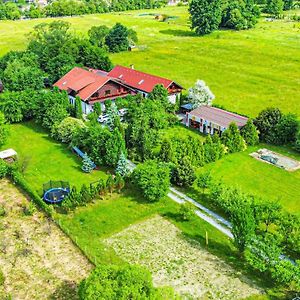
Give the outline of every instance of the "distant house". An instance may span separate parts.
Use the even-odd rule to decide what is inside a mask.
[[[199,130],[200,132],[210,134],[212,135],[216,133],[221,134],[224,130],[228,128],[229,124],[233,122],[241,129],[246,123],[248,119],[247,117],[241,116],[237,114],[226,111],[215,107],[207,106],[201,106],[198,108],[193,110],[186,115],[186,126],[195,128]]]
[[[101,103],[102,109],[105,110],[104,101],[109,99],[114,100],[117,98],[136,94],[134,90],[121,82],[115,79],[108,76],[106,72],[99,70],[87,70],[77,67],[75,67],[53,85],[61,90],[65,90],[68,94],[70,99],[71,104],[75,104],[75,97],[78,96],[82,101],[82,109],[84,114],[90,114],[93,110],[93,105],[97,102]]]
[[[163,85],[168,91],[169,96],[168,97],[171,103],[175,104],[177,95],[180,95],[183,89],[180,85],[173,81],[168,79],[138,71],[133,68],[129,68],[117,65],[108,73],[108,76],[116,79],[120,80],[132,88],[137,92],[141,94],[145,97],[153,90],[156,85]]]

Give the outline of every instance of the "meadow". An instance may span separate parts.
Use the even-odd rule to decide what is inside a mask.
[[[210,172],[215,182],[221,181],[228,186],[235,187],[246,193],[257,196],[265,201],[271,201],[280,203],[287,211],[300,215],[299,209],[300,197],[299,191],[300,189],[300,170],[292,172],[287,171],[255,159],[248,154],[262,148],[266,148],[288,156],[300,161],[300,155],[288,148],[272,146],[271,145],[259,144],[258,146],[250,147],[245,151],[228,155],[216,162],[208,164],[203,167],[198,169],[196,173]],[[185,190],[188,194],[201,202],[202,197],[202,191],[199,191],[194,183],[194,187]]]
[[[80,35],[85,35],[91,26],[104,25],[111,26],[117,22],[121,22],[137,31],[139,39],[139,51],[127,52],[110,55],[114,64],[121,64],[127,66],[133,63],[136,69],[173,79],[182,85],[187,89],[192,86],[197,79],[204,79],[216,96],[215,103],[223,106],[229,110],[242,113],[253,117],[264,108],[271,106],[276,106],[287,112],[289,111],[300,115],[299,71],[300,67],[300,23],[281,20],[269,22],[262,17],[254,29],[243,31],[220,30],[204,37],[197,37],[190,31],[189,26],[187,7],[166,7],[157,10],[135,11],[83,16],[58,18],[72,23],[72,30]],[[37,23],[50,22],[57,19],[43,19],[0,22],[0,56],[11,50],[20,50],[26,47],[27,35]],[[161,13],[178,17],[165,22],[158,22],[151,13]]]
[[[62,144],[49,137],[48,133],[41,127],[33,122],[28,122],[20,124],[14,124],[10,126],[10,133],[7,143],[0,148],[3,149],[13,148],[18,153],[18,157],[20,164],[23,169],[23,173],[25,178],[31,186],[42,195],[42,185],[50,180],[59,180],[68,181],[71,185],[75,185],[78,189],[84,184],[88,185],[89,183],[94,182],[102,178],[106,178],[106,173],[107,169],[102,166],[100,170],[96,170],[89,174],[84,173],[81,169],[81,159],[76,156],[67,145]]]

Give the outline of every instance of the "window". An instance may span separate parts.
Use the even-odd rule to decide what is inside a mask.
[[[106,90],[105,93],[105,95],[110,95],[111,94],[111,90]]]
[[[140,85],[144,82],[143,78],[142,80],[140,80],[138,84]]]

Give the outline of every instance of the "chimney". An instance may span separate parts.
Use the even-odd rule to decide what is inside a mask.
[[[134,70],[134,64],[132,64],[131,63],[130,68]]]

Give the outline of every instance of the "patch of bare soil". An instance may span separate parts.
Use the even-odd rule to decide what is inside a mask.
[[[31,215],[24,215],[24,207],[29,207],[29,202],[23,194],[12,184],[6,180],[0,180],[0,208],[3,207],[5,211],[5,215],[0,217],[0,270],[4,274],[5,280],[3,285],[0,284],[0,298],[3,299],[5,295],[11,295],[12,299],[20,299],[24,300],[29,299],[77,299],[77,288],[80,281],[88,275],[92,267],[90,263],[74,245],[71,241],[53,222],[45,217],[43,213],[36,211]]]
[[[121,232],[114,235],[104,241],[107,245],[112,246],[118,255],[130,263],[134,263],[143,265],[149,269],[153,275],[154,282],[156,286],[171,286],[186,299],[242,299],[254,295],[263,293],[260,289],[219,258],[210,253],[196,242],[185,238],[177,227],[165,219],[159,216],[156,216],[141,223],[130,226]]]

